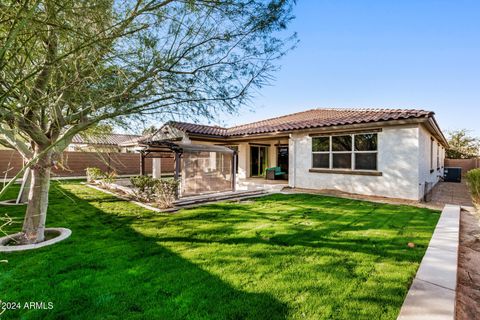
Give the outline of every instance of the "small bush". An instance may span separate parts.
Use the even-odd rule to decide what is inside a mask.
[[[103,174],[103,178],[100,180],[105,184],[109,184],[114,182],[117,176],[116,172],[112,171]]]
[[[480,169],[474,169],[467,172],[466,176],[470,190],[470,191],[475,202],[480,205]]]
[[[94,180],[99,180],[103,178],[104,178],[105,174],[99,168],[95,167],[89,167],[84,170],[86,170],[87,182],[89,182],[90,183],[96,181]]]
[[[178,188],[179,184],[177,180],[173,179],[158,179],[155,188],[155,201],[160,208],[164,209],[173,207],[173,204],[177,197]]]
[[[156,179],[148,176],[137,176],[129,178],[134,190],[134,195],[137,200],[145,202],[151,202],[154,198]]]
[[[175,200],[177,196],[178,185],[179,185],[177,181],[173,179],[157,179],[147,176],[136,176],[129,179],[133,187],[134,191],[134,196],[138,201],[145,202],[154,202],[161,208],[168,208],[172,207]]]

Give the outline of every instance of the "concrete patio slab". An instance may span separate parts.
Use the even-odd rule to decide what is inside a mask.
[[[454,319],[455,311],[455,301],[457,280],[459,230],[460,206],[456,205],[446,205],[443,210],[425,254],[402,307],[398,319]]]
[[[432,191],[431,203],[434,204],[443,205],[447,204],[463,206],[473,206],[470,194],[467,186],[465,180],[460,183],[450,182],[440,182],[436,184]]]

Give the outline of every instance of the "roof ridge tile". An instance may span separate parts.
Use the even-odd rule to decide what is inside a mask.
[[[434,116],[434,112],[418,109],[408,109],[368,108],[316,108],[284,115],[226,128],[218,126],[172,121],[168,122],[179,129],[184,130],[189,133],[204,135],[226,136],[236,136],[240,135],[288,131],[330,126],[385,121],[414,118],[426,118]]]

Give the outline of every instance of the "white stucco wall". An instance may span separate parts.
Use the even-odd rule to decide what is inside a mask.
[[[419,128],[416,124],[409,126],[385,127],[378,135],[378,171],[382,172],[382,176],[372,176],[347,174],[308,172],[312,165],[311,137],[306,134],[292,134],[289,143],[289,183],[291,187],[314,189],[333,189],[352,193],[418,200],[419,196]]]
[[[440,144],[439,154],[440,158],[440,164],[437,168],[437,150],[439,143],[421,124],[419,127],[419,160],[418,164],[419,176],[419,188],[418,192],[419,198],[423,197],[426,189],[430,190],[439,180],[443,173],[444,149]],[[431,158],[432,154],[430,149],[431,139],[433,139],[433,169],[431,166]],[[428,182],[427,188],[424,186]]]
[[[244,142],[238,144],[238,155],[237,153],[238,169],[237,178],[240,179],[244,179],[248,177],[248,159],[247,157],[249,148],[248,147],[248,143]]]

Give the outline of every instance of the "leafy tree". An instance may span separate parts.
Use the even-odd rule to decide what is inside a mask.
[[[79,134],[85,138],[92,137],[100,137],[108,135],[113,133],[113,129],[112,125],[108,124],[96,124],[83,131],[82,130]]]
[[[233,112],[249,98],[250,91],[267,84],[275,67],[274,61],[295,45],[295,36],[285,36],[283,31],[291,19],[292,0],[95,0],[21,0],[0,3],[0,142],[19,151],[32,169],[32,180],[22,233],[24,243],[36,243],[44,240],[51,165],[69,143],[74,135],[109,119],[122,120],[143,117],[156,117],[163,122],[173,114],[194,117],[213,117],[216,112]]]
[[[144,135],[152,134],[156,132],[159,129],[156,126],[152,125],[148,127],[144,129],[143,129],[141,134]]]
[[[466,159],[478,156],[480,149],[480,139],[476,137],[469,135],[469,131],[466,129],[461,129],[448,132],[448,139],[449,147],[446,152],[448,158],[457,159]]]

